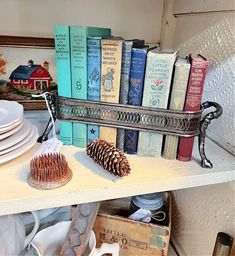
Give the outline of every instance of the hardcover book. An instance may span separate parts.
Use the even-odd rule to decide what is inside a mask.
[[[100,100],[104,102],[118,103],[119,101],[120,84],[121,72],[122,52],[122,48],[123,40],[110,38],[111,39],[101,39],[101,50],[102,54],[101,65],[101,96]],[[100,127],[100,138],[105,140],[114,145],[116,145],[117,130],[116,128]]]
[[[142,106],[157,108],[161,108],[166,109],[167,107],[170,88],[171,82],[172,73],[175,61],[177,56],[177,52],[167,52],[161,51],[157,50],[153,50],[148,53],[147,59],[146,72],[144,84],[144,88]],[[161,134],[146,132],[139,132],[138,150],[137,153],[142,156],[160,156],[161,152],[163,136]]]
[[[119,103],[122,104],[127,104],[128,102],[129,79],[130,74],[131,58],[131,53],[133,42],[131,41],[126,41],[124,42],[123,43],[122,58],[121,77],[120,92]],[[121,150],[123,151],[124,149],[124,145],[125,129],[118,129],[117,132],[117,147]]]
[[[101,37],[88,37],[87,44],[88,48],[87,49],[88,53],[87,57],[88,67],[87,65],[88,79],[88,90],[87,99],[93,101],[98,101],[100,100],[101,78]],[[99,126],[97,125],[88,124],[88,131],[87,129],[88,137],[88,143],[99,138]]]
[[[190,64],[188,58],[178,58],[175,64],[175,68],[173,82],[170,99],[169,109],[174,110],[183,110],[185,99],[186,92],[189,78],[189,74],[191,65]],[[179,137],[177,136],[169,135],[165,135],[165,140],[163,152],[162,156],[167,159],[176,159],[178,145],[178,141]]]
[[[202,94],[203,93],[204,83],[208,66],[208,63],[207,59],[200,55],[197,55],[197,57],[190,55],[189,57],[191,65],[191,69],[190,73],[188,86],[186,94],[186,99],[184,107],[185,112],[186,111],[196,111],[200,110]],[[177,159],[181,161],[190,161],[192,157],[192,152],[194,141],[194,137],[184,138],[186,137],[180,137],[179,140]]]
[[[65,25],[57,25],[54,30],[55,38],[56,63],[56,69],[58,84],[58,94],[59,96],[70,97],[72,96],[71,91],[71,73],[70,66],[71,68],[70,59],[70,43],[69,30],[69,26]],[[72,130],[72,123],[67,121],[60,121],[60,140],[65,144],[72,144],[72,137],[73,139]]]
[[[106,28],[102,28],[79,26],[70,26],[71,50],[71,60],[72,82],[72,98],[83,99],[83,100],[87,99],[87,90],[88,86],[87,75],[87,38],[90,36],[111,36],[111,30]],[[87,143],[87,124],[73,123],[73,145],[80,147],[86,147]]]
[[[133,48],[132,51],[131,65],[130,72],[129,88],[128,97],[128,105],[131,105],[140,106],[142,102],[143,86],[144,77],[145,73],[146,58],[147,54],[147,48],[140,49],[136,48]],[[137,152],[138,132],[138,131],[129,130],[125,130],[124,151],[129,154],[134,154]]]

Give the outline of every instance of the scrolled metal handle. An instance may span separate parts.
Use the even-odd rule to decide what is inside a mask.
[[[208,126],[211,122],[213,119],[217,119],[218,118],[222,115],[223,111],[223,109],[221,105],[215,102],[207,101],[203,103],[202,104],[203,111],[204,110],[214,106],[215,110],[208,113],[203,117],[202,118],[200,122],[199,133],[199,141],[198,139],[199,145],[198,143],[199,149],[199,153],[201,157],[201,166],[204,168],[211,168],[214,166],[213,165],[210,160],[206,157],[205,150],[205,141],[206,131]]]

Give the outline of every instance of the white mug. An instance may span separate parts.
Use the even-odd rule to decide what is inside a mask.
[[[40,224],[40,220],[37,212],[30,212],[34,215],[35,223],[33,229],[29,235],[27,237],[26,234],[25,227],[21,219],[20,214],[15,214],[3,216],[0,216],[0,255],[19,255],[26,247],[31,241],[37,232]]]

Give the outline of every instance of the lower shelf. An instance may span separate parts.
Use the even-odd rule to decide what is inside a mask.
[[[0,182],[0,215],[16,213],[40,209],[105,200],[115,198],[127,197],[132,195],[174,190],[213,184],[231,181],[235,179],[235,158],[230,154],[208,139],[206,144],[208,156],[215,166],[211,169],[203,169],[200,165],[200,158],[195,144],[192,162],[182,162],[175,160],[168,160],[161,158],[140,157],[131,155],[127,155],[131,165],[132,170],[129,176],[122,178],[117,178],[105,171],[91,160],[86,154],[85,149],[79,149],[73,146],[64,146],[62,152],[66,157],[73,172],[73,179],[65,186],[54,190],[44,191],[37,190],[29,186],[26,180],[29,170],[29,163],[34,153],[39,145],[37,145],[30,151],[10,162],[0,165],[0,171],[1,175]]]

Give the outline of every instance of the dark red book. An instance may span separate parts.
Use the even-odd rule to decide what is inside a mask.
[[[200,110],[202,94],[203,93],[204,83],[208,66],[208,62],[207,59],[200,55],[194,56],[190,55],[189,58],[191,65],[190,75],[188,84],[187,89],[186,98],[184,108],[185,111],[196,111]],[[179,140],[178,148],[177,159],[181,161],[190,161],[192,157],[192,152],[194,141],[194,137],[186,138],[184,137],[180,137]]]

